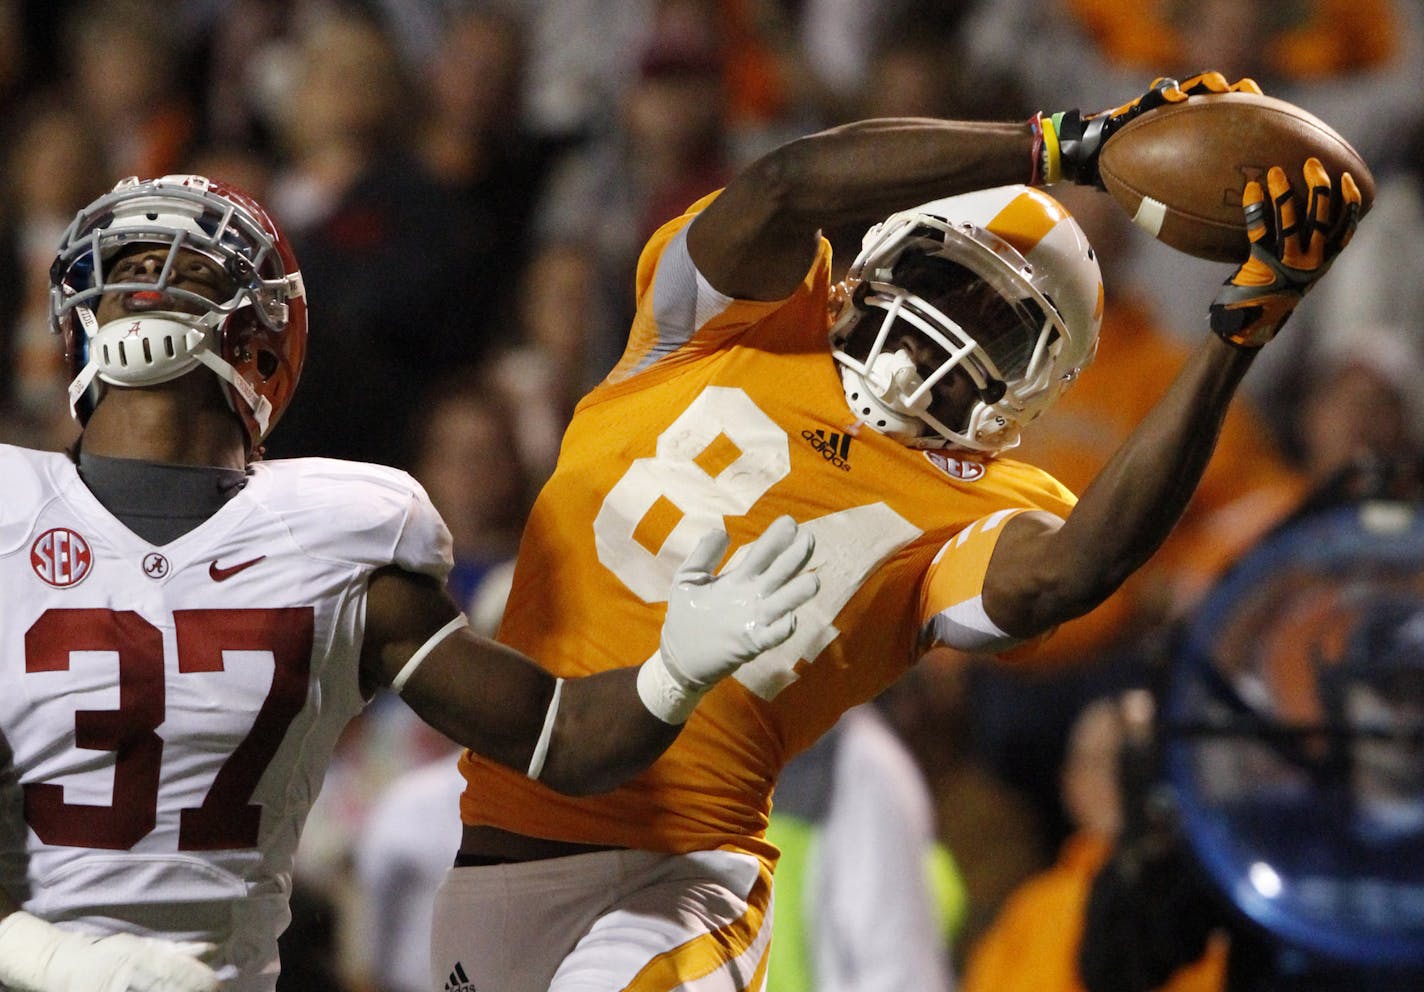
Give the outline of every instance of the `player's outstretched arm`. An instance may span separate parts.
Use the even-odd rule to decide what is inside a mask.
[[[1311,190],[1304,199],[1294,195],[1282,169],[1269,169],[1266,189],[1252,181],[1243,192],[1243,206],[1252,247],[1249,259],[1228,279],[1210,308],[1211,334],[1204,337],[1166,393],[1093,480],[1066,521],[1042,514],[1022,514],[1007,523],[986,575],[983,602],[987,613],[1005,632],[1030,637],[1096,607],[1161,545],[1191,499],[1213,450],[1230,401],[1258,349],[1275,335],[1301,298],[1320,279],[1351,238],[1359,216],[1360,193],[1347,173],[1341,177],[1339,199],[1331,194],[1331,179],[1318,160],[1307,159],[1303,171]]]
[[[1043,184],[1065,180],[1100,186],[1096,160],[1105,142],[1128,121],[1152,109],[1208,92],[1261,92],[1249,78],[1230,84],[1220,73],[1206,71],[1183,82],[1161,77],[1138,99],[1101,113],[1036,114],[1027,122],[962,121],[920,118],[879,118],[849,123],[789,141],[748,165],[688,227],[688,249],[697,268],[715,289],[734,298],[771,301],[788,297],[804,277],[817,251],[819,232],[846,224],[873,221],[930,200],[1012,183]]]
[[[704,538],[675,575],[658,651],[640,665],[631,657],[626,667],[579,678],[558,681],[515,650],[473,634],[461,625],[453,600],[432,581],[394,569],[384,570],[371,579],[362,672],[372,684],[391,685],[428,724],[479,754],[526,772],[558,791],[573,793],[605,792],[643,769],[667,748],[702,696],[743,664],[787,639],[795,629],[795,610],[818,591],[818,579],[805,569],[812,550],[812,537],[785,516],[772,524],[733,565],[714,575],[727,543],[720,531]]]
[[[688,249],[695,266],[715,289],[734,298],[771,301],[789,297],[805,276],[818,250],[820,231],[856,222],[869,222],[934,198],[1030,180],[1034,135],[1028,123],[895,118],[863,120],[789,141],[749,165],[688,225]]]
[[[0,911],[8,911],[0,920],[0,986],[15,992],[219,992],[218,975],[198,958],[212,951],[214,945],[168,941],[128,934],[116,934],[102,937],[63,930],[6,902],[0,902]]]

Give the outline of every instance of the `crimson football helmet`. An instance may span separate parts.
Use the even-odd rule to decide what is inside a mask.
[[[1039,190],[1024,186],[1005,186],[938,200],[892,215],[865,233],[861,250],[832,299],[831,351],[840,366],[847,400],[860,422],[918,448],[954,447],[993,455],[1019,444],[1021,428],[1045,411],[1095,355],[1103,302],[1103,285],[1096,257],[1077,223],[1057,201]],[[935,411],[935,386],[958,368],[968,376],[976,397],[948,423]]]
[[[250,450],[259,446],[288,406],[299,378],[307,346],[307,314],[302,280],[292,248],[266,210],[251,197],[220,182],[196,175],[172,175],[154,179],[127,178],[79,212],[63,235],[51,273],[50,312],[52,329],[63,335],[71,383],[69,389],[71,412],[83,424],[100,396],[96,380],[125,387],[153,385],[174,379],[203,364],[224,380],[227,400],[244,425]],[[215,302],[172,283],[180,248],[197,252],[219,265],[233,285],[231,297]],[[196,314],[167,309],[130,314],[100,326],[95,315],[104,294],[153,292],[197,310]],[[149,245],[169,248],[157,281],[113,281],[109,271],[124,248]]]

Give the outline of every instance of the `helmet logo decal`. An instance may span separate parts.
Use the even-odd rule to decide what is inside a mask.
[[[35,574],[43,581],[56,588],[72,587],[82,581],[91,571],[93,562],[92,553],[86,539],[76,531],[61,527],[48,530],[37,537],[30,549],[30,561]]]

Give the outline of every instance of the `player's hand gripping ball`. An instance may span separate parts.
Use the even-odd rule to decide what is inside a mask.
[[[1250,242],[1249,257],[1226,282],[1210,308],[1211,329],[1223,339],[1241,348],[1258,348],[1274,337],[1296,306],[1352,238],[1361,210],[1361,194],[1349,172],[1340,174],[1332,194],[1332,179],[1318,159],[1308,158],[1301,171],[1309,190],[1303,198],[1293,190],[1283,169],[1270,167],[1265,188],[1255,180],[1248,182],[1242,196],[1242,211]]]

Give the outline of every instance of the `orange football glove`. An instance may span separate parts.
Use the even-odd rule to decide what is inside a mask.
[[[1234,92],[1261,94],[1261,88],[1249,77],[1230,84],[1220,72],[1202,72],[1181,83],[1172,78],[1160,77],[1153,82],[1146,93],[1130,102],[1106,111],[1085,115],[1075,109],[1046,116],[1037,113],[1030,121],[1035,137],[1031,183],[1035,185],[1053,183],[1066,180],[1103,189],[1104,185],[1099,175],[1098,158],[1104,143],[1126,123],[1145,113],[1166,105],[1183,102],[1190,96]]]
[[[1273,166],[1268,172],[1265,192],[1258,181],[1247,182],[1242,199],[1250,245],[1250,256],[1226,282],[1210,307],[1210,329],[1227,341],[1241,348],[1260,348],[1277,333],[1301,299],[1324,273],[1353,236],[1361,209],[1361,194],[1348,171],[1340,176],[1340,204],[1332,204],[1331,179],[1318,159],[1311,157],[1303,165],[1303,175],[1309,191],[1304,205],[1293,192],[1283,169]]]

